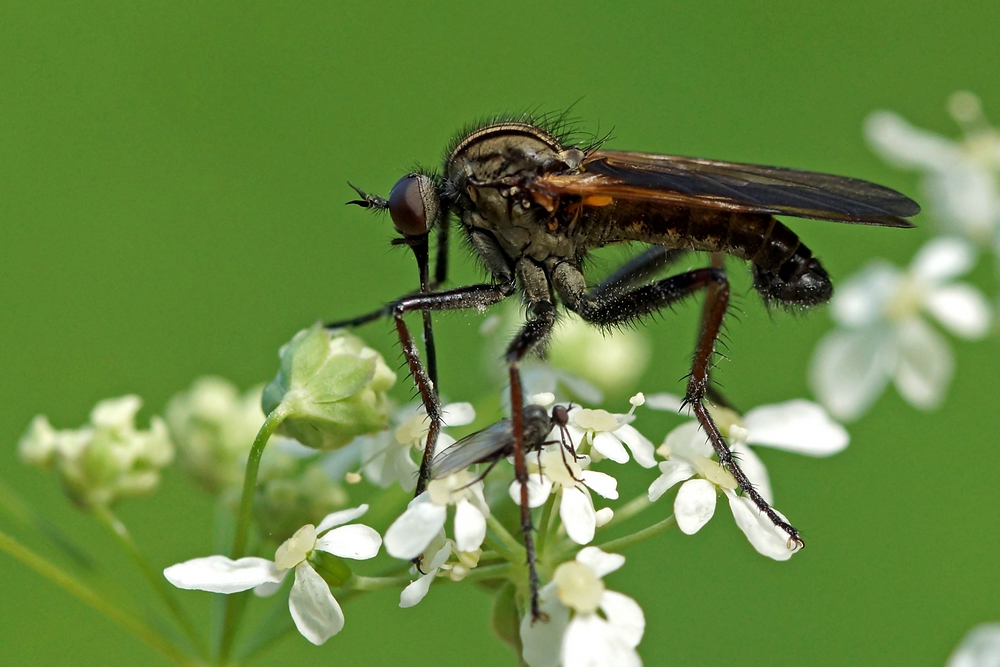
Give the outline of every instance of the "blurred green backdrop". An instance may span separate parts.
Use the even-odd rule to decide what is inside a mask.
[[[587,130],[614,130],[613,147],[793,166],[874,179],[917,197],[916,178],[883,165],[861,141],[861,121],[874,108],[895,109],[920,126],[954,134],[943,103],[956,88],[977,91],[999,121],[1000,6],[994,0],[942,3],[860,0],[854,2],[546,3],[405,3],[5,2],[0,9],[0,364],[3,374],[1,476],[74,537],[113,564],[122,560],[88,519],[66,505],[53,479],[17,463],[14,444],[35,413],[45,412],[58,427],[77,426],[98,398],[134,392],[144,397],[148,416],[200,374],[219,373],[245,387],[273,376],[278,345],[315,320],[356,314],[414,286],[411,259],[388,249],[391,224],[343,204],[351,195],[345,180],[383,194],[414,161],[435,165],[450,135],[472,119],[502,110],[574,108]],[[608,584],[639,599],[649,624],[640,650],[647,664],[939,665],[971,625],[1000,616],[995,480],[1000,469],[992,411],[1000,392],[996,338],[973,344],[954,343],[959,370],[943,410],[919,414],[890,392],[856,425],[849,450],[825,462],[765,451],[780,506],[804,532],[810,546],[788,564],[757,557],[728,519],[716,520],[694,538],[673,533],[628,552],[629,562]],[[513,659],[488,631],[489,597],[466,587],[440,587],[416,610],[399,610],[392,591],[349,604],[346,631],[317,650],[296,635],[265,656],[263,664],[510,665]],[[0,556],[0,641],[4,663],[96,665],[166,664],[159,655],[6,556]],[[747,295],[720,378],[737,404],[746,407],[806,395],[805,366],[815,342],[830,325],[826,313],[768,316],[754,295]],[[120,511],[158,566],[210,552],[209,501],[173,473],[153,499],[125,502]],[[914,233],[800,221],[793,224],[837,279],[877,254],[904,264],[929,233],[926,215]],[[439,317],[443,387],[454,398],[481,394],[482,373],[465,361],[480,349],[477,316]],[[656,354],[641,389],[679,391],[693,340],[695,307],[652,327]],[[396,355],[390,326],[373,324],[361,333],[392,360]],[[479,269],[460,251],[452,264],[455,285],[475,278]],[[977,272],[978,283],[996,292],[988,261]],[[142,585],[122,561],[125,584]],[[186,599],[203,609],[204,593]]]

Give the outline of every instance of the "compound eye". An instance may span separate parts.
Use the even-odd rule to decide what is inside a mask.
[[[438,215],[439,201],[434,182],[429,177],[419,174],[410,174],[399,180],[392,189],[388,201],[389,214],[397,231],[405,236],[419,236],[428,233]]]
[[[559,405],[557,405],[552,408],[551,415],[551,419],[557,426],[562,427],[567,426],[569,419],[568,411],[566,407]]]

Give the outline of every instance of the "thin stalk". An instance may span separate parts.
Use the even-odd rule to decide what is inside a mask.
[[[197,667],[202,664],[185,654],[181,649],[159,634],[132,614],[128,614],[58,567],[5,533],[0,532],[0,548],[45,578],[62,588],[81,601],[133,633],[141,640],[160,652],[174,663],[183,667]]]
[[[162,572],[152,566],[135,544],[127,528],[107,506],[93,506],[93,513],[97,520],[111,535],[119,546],[135,563],[144,577],[169,610],[185,635],[203,659],[208,660],[210,656],[208,646],[178,602]]]
[[[556,494],[550,494],[544,505],[537,530],[538,538],[536,544],[536,550],[540,557],[544,557],[544,551],[547,540],[547,535],[552,514],[556,499]]]
[[[633,499],[617,510],[609,523],[605,524],[604,528],[620,524],[637,515],[652,505],[645,493]]]
[[[265,446],[271,436],[287,415],[286,409],[282,403],[269,414],[254,440],[247,462],[241,500],[231,554],[232,560],[237,560],[245,555],[260,462]],[[219,644],[219,665],[228,665],[239,617],[244,606],[241,598],[246,594],[232,594],[227,597],[223,616],[222,631]]]
[[[640,543],[664,532],[676,524],[676,518],[672,515],[646,528],[629,535],[597,545],[602,550],[606,552],[613,552],[620,551]]]
[[[487,537],[491,547],[498,552],[507,560],[512,563],[519,563],[524,561],[525,556],[524,547],[517,542],[517,541],[495,517],[491,515],[486,518],[488,526],[497,539],[491,540],[488,532]]]

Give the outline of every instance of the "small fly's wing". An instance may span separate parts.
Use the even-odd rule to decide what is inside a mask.
[[[495,461],[510,455],[513,450],[514,439],[512,425],[510,419],[504,419],[465,437],[435,455],[431,462],[430,478],[439,479],[468,468],[475,464]]]
[[[587,155],[576,173],[553,173],[540,176],[528,186],[544,199],[565,195],[581,196],[583,204],[606,205],[607,198],[650,201],[691,208],[707,208],[752,213],[763,213],[841,222],[896,227],[914,227],[906,218],[916,215],[921,209],[917,203],[894,190],[862,180],[792,169],[716,161],[696,158],[618,151],[595,151]]]

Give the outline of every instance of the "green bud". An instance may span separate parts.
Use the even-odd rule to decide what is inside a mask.
[[[339,588],[351,578],[352,572],[344,560],[330,553],[318,549],[311,552],[308,559],[316,571],[326,582],[332,588]]]
[[[264,454],[265,462],[279,458],[288,466],[269,463],[267,472],[261,476],[254,504],[254,518],[261,534],[272,540],[281,541],[289,538],[301,525],[317,523],[328,514],[347,505],[349,498],[343,487],[333,481],[320,463],[301,461],[270,448]]]
[[[366,346],[360,338],[344,331],[332,334],[318,323],[309,329],[301,331],[280,350],[281,363],[277,377],[265,388],[262,400],[263,411],[269,414],[280,407],[286,416],[277,431],[315,449],[330,450],[342,447],[359,435],[380,431],[388,427],[388,409],[385,392],[395,384],[396,376],[376,351]]]

